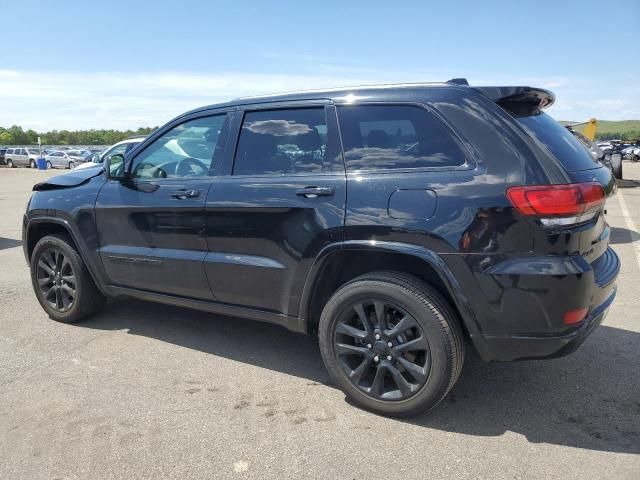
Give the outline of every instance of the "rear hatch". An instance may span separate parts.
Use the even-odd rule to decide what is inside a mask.
[[[481,87],[477,89],[494,101],[513,117],[538,147],[547,151],[564,169],[569,180],[567,183],[578,186],[578,196],[582,190],[586,191],[595,184],[601,187],[606,198],[616,192],[616,184],[610,170],[594,159],[590,152],[568,130],[541,110],[553,104],[555,98],[551,92],[541,89],[526,87]],[[550,242],[562,237],[566,249],[558,251],[549,244],[545,245],[536,244],[536,251],[546,250],[551,253],[578,254],[582,256],[597,269],[594,262],[607,252],[609,240],[609,229],[605,217],[604,200],[588,208],[588,214],[576,215],[576,220],[571,222],[571,216],[554,212],[550,221],[545,226],[543,217],[539,222],[548,233],[546,237]]]
[[[601,185],[607,197],[613,194],[616,189],[615,180],[609,169],[594,159],[588,150],[565,128],[547,114],[541,112],[534,115],[519,116],[515,118],[529,135],[545,147],[565,169],[572,183],[580,184],[591,182],[596,182]],[[609,228],[605,218],[603,205],[596,216],[591,220],[580,226],[569,230],[579,234],[579,254],[592,263],[607,251],[609,240]]]

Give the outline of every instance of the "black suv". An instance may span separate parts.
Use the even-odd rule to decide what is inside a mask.
[[[552,92],[530,87],[470,87],[463,79],[444,83],[361,87],[240,99],[191,111],[169,122],[125,155],[113,155],[103,169],[85,169],[37,183],[24,217],[23,242],[37,299],[52,319],[74,323],[100,310],[106,298],[121,295],[278,324],[296,332],[317,334],[324,362],[336,383],[360,406],[389,415],[411,415],[435,406],[453,386],[461,371],[466,348],[472,348],[487,362],[562,356],[574,350],[603,319],[615,296],[619,260],[610,247],[604,204],[616,187],[610,171],[594,160],[570,132],[540,110],[555,101]]]

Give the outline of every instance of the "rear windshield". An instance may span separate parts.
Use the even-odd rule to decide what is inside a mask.
[[[549,116],[543,113],[533,115],[517,117],[515,118],[525,129],[528,133],[544,145],[560,162],[568,172],[597,168],[599,165],[593,158],[589,151],[576,139],[572,133]]]

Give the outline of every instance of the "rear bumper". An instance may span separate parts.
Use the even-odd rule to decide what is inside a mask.
[[[592,311],[580,326],[568,333],[561,335],[527,335],[495,336],[484,336],[475,339],[481,357],[486,361],[509,361],[533,359],[556,358],[567,355],[575,351],[605,318],[616,294],[615,285],[607,300]]]
[[[547,257],[543,260],[523,262],[519,259],[499,264],[480,275],[475,275],[480,290],[486,290],[489,278],[496,299],[489,309],[485,306],[474,310],[479,329],[471,334],[471,340],[484,361],[507,361],[561,357],[575,351],[604,319],[616,295],[616,282],[620,267],[619,258],[610,247],[597,260],[590,264],[581,257]],[[574,326],[566,326],[562,320],[564,312],[586,306],[590,308],[585,320]]]

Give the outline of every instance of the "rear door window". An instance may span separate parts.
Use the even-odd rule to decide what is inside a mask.
[[[448,128],[434,114],[419,106],[395,105],[338,106],[338,117],[348,171],[388,169],[402,170],[407,169],[460,166],[465,164],[466,159],[461,147]]]
[[[593,157],[587,149],[576,139],[574,135],[552,118],[544,113],[533,115],[515,117],[519,123],[527,132],[531,136],[538,141],[555,156],[568,172],[598,168],[600,165]]]
[[[310,174],[322,172],[327,150],[327,126],[324,106],[316,108],[302,108],[247,112],[244,117],[236,151],[233,171],[233,175],[265,175]]]

